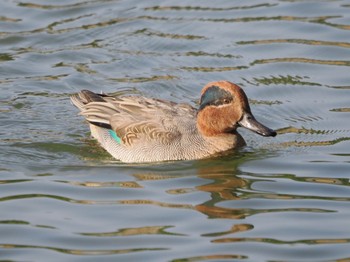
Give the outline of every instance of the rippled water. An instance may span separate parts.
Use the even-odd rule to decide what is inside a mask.
[[[0,260],[23,261],[172,261],[350,261],[350,165],[350,2],[338,0],[311,1],[181,1],[71,0],[55,1],[33,0],[6,0],[1,2],[0,23]],[[127,165],[114,160],[90,139],[88,127],[69,101],[69,95],[83,89],[120,94],[136,93],[196,105],[202,87],[206,82],[225,79],[241,84],[249,96],[255,116],[268,126],[277,129],[279,134],[276,138],[263,138],[244,130],[240,131],[247,141],[247,147],[219,158],[196,161],[183,161],[144,165]]]

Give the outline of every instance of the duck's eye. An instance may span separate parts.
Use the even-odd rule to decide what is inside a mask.
[[[230,100],[226,98],[223,100],[224,104],[226,104],[230,103]]]

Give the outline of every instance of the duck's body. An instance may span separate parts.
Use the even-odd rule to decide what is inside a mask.
[[[242,89],[226,80],[208,84],[202,91],[201,104],[198,110],[189,105],[179,104],[172,102],[136,96],[114,97],[96,94],[90,91],[84,90],[77,95],[71,97],[73,104],[77,106],[90,125],[92,136],[115,158],[124,162],[151,162],[171,160],[185,160],[205,158],[217,153],[244,145],[244,139],[235,131],[238,126],[244,122],[245,113],[252,117],[247,99]],[[258,124],[260,130],[254,130],[265,136],[272,136],[277,135],[274,131],[261,125],[253,117],[253,122]],[[248,126],[246,128],[255,129]]]

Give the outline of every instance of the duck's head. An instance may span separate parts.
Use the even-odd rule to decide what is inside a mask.
[[[208,84],[202,89],[200,103],[197,118],[197,125],[200,132],[205,136],[215,136],[230,133],[234,133],[239,126],[244,127],[255,132],[260,135],[265,136],[276,136],[276,132],[260,123],[257,121],[251,112],[247,97],[243,90],[239,86],[227,81],[220,81],[216,82],[212,82]]]

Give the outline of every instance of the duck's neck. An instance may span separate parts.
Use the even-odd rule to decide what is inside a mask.
[[[226,151],[227,150],[244,146],[246,144],[243,138],[238,132],[235,131],[230,133],[215,134],[217,135],[208,136],[201,134],[204,140],[205,139],[206,140],[208,144],[210,144],[213,150],[213,151],[218,152]]]
[[[241,146],[246,144],[241,135],[236,131],[236,127],[232,126],[228,128],[230,126],[229,121],[224,120],[218,115],[212,115],[208,110],[205,112],[199,111],[197,115],[197,120],[196,124],[198,132],[203,138],[206,142],[206,143],[212,147],[214,152],[218,152],[227,150]],[[206,115],[209,114],[209,116]]]

